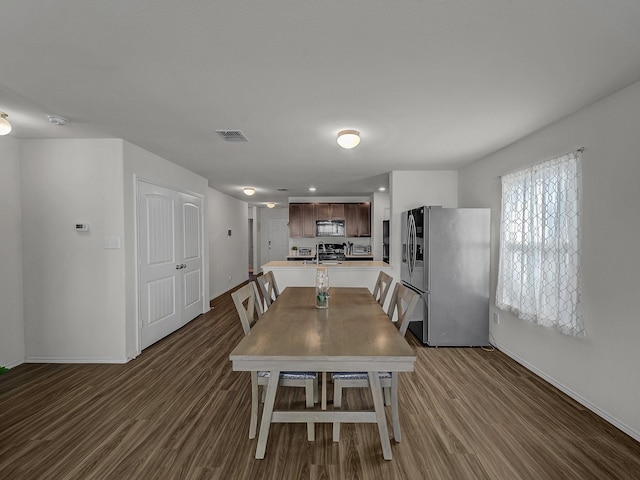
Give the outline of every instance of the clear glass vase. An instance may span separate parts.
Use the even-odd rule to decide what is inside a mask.
[[[316,307],[321,309],[328,308],[329,304],[329,281],[328,270],[323,267],[318,267],[316,275],[315,300]]]

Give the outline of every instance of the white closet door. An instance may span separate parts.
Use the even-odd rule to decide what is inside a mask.
[[[139,291],[141,348],[144,349],[182,326],[202,312],[202,273],[203,265],[201,236],[202,210],[201,199],[187,194],[145,182],[138,181],[138,240],[139,262]]]
[[[181,300],[182,318],[183,324],[187,323],[198,315],[202,313],[203,291],[202,280],[203,276],[202,237],[201,227],[202,211],[201,199],[181,192],[180,205],[181,213],[180,218],[182,222],[181,229],[182,241],[178,242],[181,247],[180,258],[184,268],[180,270],[182,286],[181,290],[182,296]]]

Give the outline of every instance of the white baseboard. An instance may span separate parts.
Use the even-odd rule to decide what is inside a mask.
[[[13,368],[22,364],[26,362],[25,361],[24,359],[16,361],[15,361],[5,365],[0,365],[1,366],[3,366],[9,369]]]
[[[26,357],[24,363],[66,363],[89,364],[97,364],[101,363],[110,364],[123,364],[128,362],[128,358],[99,357]]]
[[[494,347],[506,354],[514,360],[564,393],[623,432],[640,442],[640,432],[636,431],[623,423],[613,416],[596,406],[586,399],[569,388],[550,377],[520,357],[499,344],[494,342]]]

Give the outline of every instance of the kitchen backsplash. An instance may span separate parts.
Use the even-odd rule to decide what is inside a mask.
[[[322,242],[329,244],[334,244],[353,243],[351,244],[370,246],[371,244],[371,238],[355,237],[318,237],[314,238],[289,238],[289,251],[294,246],[299,247],[308,247],[312,249],[312,253],[314,254],[317,243]]]

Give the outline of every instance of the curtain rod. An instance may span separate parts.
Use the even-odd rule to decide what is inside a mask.
[[[557,155],[546,160],[541,161],[534,164],[519,168],[506,173],[503,175],[498,176],[498,178],[501,178],[506,175],[510,175],[510,174],[520,170],[533,167],[539,163],[543,163],[554,158],[569,154],[569,153],[578,152],[582,153],[585,151],[585,147],[580,147],[576,149],[575,150],[558,155]]]

